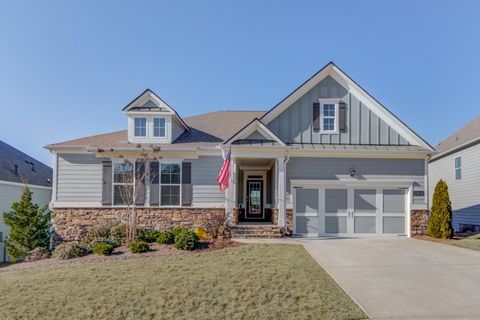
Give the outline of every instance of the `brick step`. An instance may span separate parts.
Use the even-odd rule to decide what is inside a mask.
[[[262,225],[258,226],[246,225],[235,225],[231,229],[232,238],[278,238],[283,237],[284,233],[282,228],[277,226],[266,226]]]

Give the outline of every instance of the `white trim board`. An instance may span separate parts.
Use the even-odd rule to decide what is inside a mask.
[[[285,110],[303,96],[315,86],[328,76],[330,76],[343,86],[358,99],[363,104],[371,110],[409,142],[410,144],[424,147],[430,151],[434,151],[433,147],[431,146],[417,134],[381,104],[366,91],[362,88],[345,73],[332,62],[330,62],[318,72],[263,116],[259,119],[265,124],[268,124]]]
[[[240,139],[245,139],[251,134],[257,131],[263,136],[267,138],[268,137],[277,142],[281,146],[286,148],[286,145],[278,136],[269,129],[257,118],[255,118],[246,126],[231,137],[224,142],[225,145],[231,145],[233,141]]]
[[[4,180],[0,180],[0,184],[7,185],[17,186],[21,186],[22,187],[26,185],[27,186],[30,188],[44,189],[48,190],[52,190],[52,187],[41,186],[37,185],[21,183],[17,182],[6,181]]]

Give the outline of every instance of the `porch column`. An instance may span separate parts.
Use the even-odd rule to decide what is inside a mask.
[[[286,189],[285,183],[286,179],[285,174],[285,157],[277,158],[278,178],[277,177],[278,189],[277,201],[278,215],[278,226],[285,227],[286,216],[286,212],[285,205],[286,207],[285,198],[285,187]]]
[[[229,185],[229,186],[225,191],[225,208],[227,217],[231,219],[233,218],[233,208],[235,208],[236,200],[236,159],[232,158],[231,159]]]

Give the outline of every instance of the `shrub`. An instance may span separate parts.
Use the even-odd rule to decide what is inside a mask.
[[[93,253],[97,255],[109,255],[113,253],[114,247],[112,244],[104,242],[98,242],[93,248]]]
[[[164,232],[160,232],[159,236],[157,238],[156,242],[160,244],[172,244],[175,242],[175,238],[174,234],[170,231],[162,231]]]
[[[137,239],[148,243],[152,243],[156,241],[161,232],[157,230],[153,229],[149,229],[145,230],[140,230],[137,235]]]
[[[442,179],[438,181],[435,187],[433,198],[431,211],[428,224],[427,230],[427,234],[432,237],[436,238],[447,239],[453,237],[452,218],[452,212],[451,203],[448,191],[448,187],[445,181]]]
[[[53,253],[53,256],[59,259],[70,259],[79,257],[84,256],[91,253],[91,250],[87,247],[75,242],[64,242],[56,247]]]
[[[130,252],[135,253],[142,253],[150,251],[149,244],[143,241],[136,240],[131,242],[128,248]]]
[[[44,248],[40,247],[37,247],[29,252],[26,257],[25,260],[25,261],[30,262],[44,259],[49,258],[50,255],[48,250]]]
[[[217,213],[219,214],[214,214],[205,222],[203,226],[205,230],[211,237],[215,239],[220,238],[227,236],[228,230],[228,221],[226,215],[222,213]]]
[[[171,231],[173,234],[175,238],[175,240],[177,236],[181,233],[185,231],[189,231],[189,229],[183,226],[176,226],[176,227],[171,230]]]
[[[179,233],[175,238],[175,248],[182,250],[193,250],[197,248],[198,248],[199,240],[198,236],[192,231],[187,229]]]
[[[120,224],[112,227],[110,231],[110,239],[116,243],[120,246],[126,242],[126,225],[124,224]]]

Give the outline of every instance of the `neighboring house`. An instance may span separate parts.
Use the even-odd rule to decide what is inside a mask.
[[[436,184],[440,179],[444,179],[447,183],[452,204],[453,218],[453,226],[456,231],[463,231],[467,230],[480,231],[480,116],[478,116],[437,146],[436,149],[437,153],[429,160],[429,181],[430,195],[433,196],[433,192]]]
[[[19,201],[23,192],[23,187],[27,184],[32,194],[32,201],[40,206],[44,206],[49,204],[51,197],[52,186],[51,182],[52,176],[52,169],[44,164],[20,151],[0,140],[0,235],[1,242],[0,245],[0,262],[8,261],[3,242],[7,236],[9,231],[3,220],[3,213],[11,211],[11,205],[15,202]]]
[[[124,171],[133,169],[121,164],[125,158],[137,158],[144,151],[152,160],[146,169],[160,176],[146,181],[144,192],[137,202],[140,225],[162,228],[181,223],[191,225],[201,224],[213,213],[227,213],[236,232],[246,224],[282,232],[309,236],[326,235],[405,234],[410,235],[423,232],[428,214],[427,195],[427,158],[433,151],[432,147],[371,96],[333,63],[329,63],[269,111],[222,111],[181,118],[176,111],[151,90],[146,90],[122,109],[129,125],[127,130],[93,136],[45,146],[55,154],[54,166],[53,221],[58,237],[65,240],[75,239],[82,228],[114,219],[122,209],[121,191],[126,187],[120,181]],[[216,179],[225,155],[231,149],[231,185],[224,193],[219,190]]]

